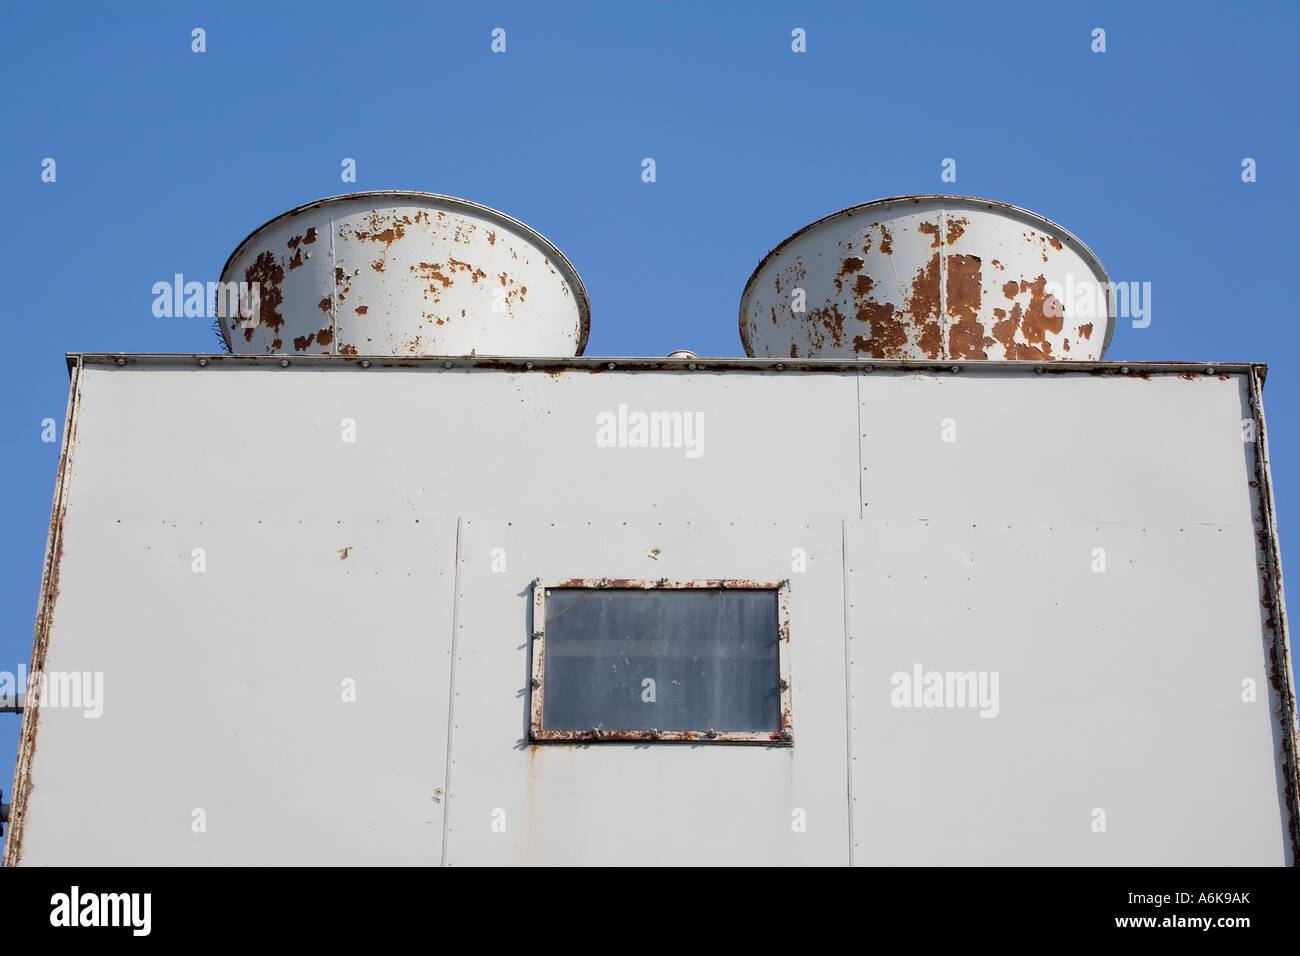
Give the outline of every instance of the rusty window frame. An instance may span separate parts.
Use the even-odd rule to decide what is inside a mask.
[[[734,579],[673,580],[576,578],[546,582],[539,579],[533,581],[530,701],[530,740],[535,743],[562,742],[635,742],[751,744],[793,746],[792,705],[789,646],[791,633],[789,607],[790,581],[768,582]],[[759,590],[775,592],[777,599],[777,633],[779,688],[779,730],[769,731],[661,730],[548,730],[543,728],[546,644],[546,599],[551,589],[622,590]]]

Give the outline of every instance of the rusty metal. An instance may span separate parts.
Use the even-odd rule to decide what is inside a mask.
[[[67,484],[76,436],[82,389],[81,363],[69,360],[71,382],[64,422],[63,436],[46,547],[32,652],[28,675],[44,673],[55,607],[59,596],[59,581],[63,555],[63,529],[67,508]],[[16,866],[21,863],[27,806],[33,786],[32,773],[40,716],[40,694],[32,693],[23,702],[23,716],[17,753],[9,823],[5,834],[3,866]]]
[[[533,582],[533,629],[529,713],[530,717],[529,738],[535,744],[555,743],[638,742],[753,744],[776,746],[793,746],[792,683],[790,676],[790,581],[773,582],[744,579],[705,579],[683,580],[615,578],[572,578],[547,583]],[[780,678],[779,729],[772,731],[667,730],[658,728],[635,730],[596,728],[588,730],[546,730],[543,726],[546,642],[545,633],[547,590],[553,589],[693,590],[763,590],[776,592],[778,600],[778,662]]]
[[[1282,739],[1279,748],[1281,782],[1289,818],[1290,865],[1300,865],[1300,727],[1283,584],[1280,544],[1277,526],[1262,395],[1263,375],[1253,371],[1249,379],[1249,400],[1255,428],[1255,471],[1257,478],[1251,490],[1256,510],[1256,536],[1261,587],[1261,615],[1268,642],[1269,679],[1279,704],[1278,712],[1275,716]]]
[[[581,355],[587,340],[590,311],[586,291],[575,269],[553,244],[523,223],[488,207],[452,197],[409,191],[374,191],[335,196],[300,206],[276,217],[252,233],[234,250],[222,271],[221,283],[257,284],[255,315],[242,316],[229,296],[218,294],[216,306],[221,335],[234,353],[364,355]]]
[[[764,358],[714,358],[698,361],[694,370],[681,362],[656,358],[620,357],[617,366],[619,372],[741,372],[757,374],[784,373],[835,373],[850,372],[953,373],[952,361],[897,359],[865,363],[858,359],[810,358],[777,362]],[[461,356],[455,357],[427,356],[391,357],[387,360],[318,354],[297,356],[292,365],[297,368],[324,367],[462,369],[495,370],[513,373],[540,372],[551,375],[570,373],[600,374],[610,370],[607,357],[552,358],[542,361],[493,356]],[[1258,374],[1267,376],[1266,363],[1138,362],[1078,361],[1064,362],[997,361],[962,362],[958,367],[963,374],[1088,374],[1096,376],[1118,376],[1133,371],[1138,377],[1155,375],[1214,376]],[[211,366],[250,368],[280,366],[278,356],[174,353],[120,355],[116,353],[66,353],[70,369],[77,362],[90,366],[113,365],[162,367],[193,363],[202,356],[208,359]]]
[[[903,360],[1098,360],[1103,356],[1114,330],[1114,306],[1107,274],[1095,255],[1068,231],[1035,213],[1002,203],[958,196],[906,196],[879,200],[842,210],[808,225],[782,242],[761,261],[746,285],[740,307],[739,328],[746,355],[772,358],[845,357]]]

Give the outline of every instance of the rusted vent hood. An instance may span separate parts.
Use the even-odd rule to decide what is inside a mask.
[[[936,195],[884,199],[842,210],[803,228],[771,251],[748,280],[741,302],[739,328],[747,355],[761,357],[832,357],[922,360],[1098,360],[1103,356],[1114,330],[1114,300],[1105,269],[1089,249],[1069,232],[1035,213],[1001,203],[967,197]]]
[[[221,334],[234,353],[276,354],[581,356],[590,330],[587,293],[575,269],[551,243],[525,225],[495,210],[464,200],[421,192],[384,191],[355,193],[319,200],[284,213],[253,232],[231,255],[222,272],[222,283],[257,283],[256,307],[247,318],[224,296],[218,295],[217,314]]]

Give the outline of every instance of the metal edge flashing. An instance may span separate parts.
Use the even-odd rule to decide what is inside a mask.
[[[191,367],[214,370],[224,367],[298,369],[308,368],[496,370],[510,372],[709,372],[814,372],[971,374],[1012,373],[1047,375],[1085,374],[1147,379],[1154,375],[1217,376],[1256,374],[1262,383],[1268,371],[1264,363],[1240,362],[1061,361],[977,360],[875,360],[828,358],[782,359],[735,357],[677,359],[641,356],[542,356],[529,358],[514,356],[474,356],[314,355],[171,353],[124,353],[76,352],[67,354],[69,367],[108,366],[146,368],[174,368]]]
[[[1262,396],[1263,373],[1254,369],[1249,379],[1248,392],[1255,429],[1255,462],[1259,487],[1254,489],[1258,499],[1258,517],[1257,540],[1260,552],[1264,610],[1269,612],[1264,624],[1270,633],[1268,648],[1268,669],[1271,687],[1278,700],[1277,718],[1282,730],[1282,740],[1278,755],[1288,818],[1289,865],[1300,867],[1300,731],[1283,586],[1280,546],[1268,451],[1267,435]]]
[[[52,620],[59,593],[59,575],[62,557],[63,526],[67,508],[68,479],[81,400],[82,381],[80,357],[69,356],[70,388],[64,423],[63,439],[59,461],[34,631],[32,652],[28,674],[29,682],[43,672],[48,650]],[[3,866],[16,866],[21,863],[22,843],[28,799],[32,788],[32,765],[35,753],[41,703],[39,689],[29,686],[22,721],[14,775],[10,821],[4,845]]]

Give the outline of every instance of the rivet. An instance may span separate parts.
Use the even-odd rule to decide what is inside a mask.
[[[285,368],[289,366],[290,362],[286,359],[282,359],[279,363],[280,367]]]
[[[369,368],[371,364],[369,360],[364,360],[360,363],[362,368]]]
[[[201,367],[206,367],[208,364],[208,359],[204,358],[199,358],[197,364]]]
[[[693,363],[688,363],[688,369],[692,370],[696,370],[697,368],[697,364],[692,362]]]
[[[711,728],[705,733],[705,737],[709,739],[714,739],[718,736],[717,731]]]
[[[613,370],[616,368],[616,364],[612,362],[611,362],[607,365],[608,369]]]
[[[538,678],[533,678],[531,682],[531,687],[534,689],[538,689],[542,686],[542,682]]]
[[[656,740],[660,739],[660,730],[652,728],[647,732],[647,737],[652,740]]]
[[[864,372],[871,372],[874,368],[870,365],[863,365],[862,368]]]
[[[1214,374],[1214,367],[1210,366],[1206,368],[1206,374]]]
[[[454,364],[450,361],[443,361],[443,368],[452,368]]]
[[[116,365],[120,366],[124,366],[126,364],[126,360],[123,358],[118,358],[116,361]]]
[[[527,363],[526,364],[526,369],[531,370],[534,368],[534,363],[530,362],[529,362]]]
[[[1039,375],[1043,374],[1045,370],[1041,366],[1034,369],[1035,374],[1039,374]]]
[[[1120,372],[1125,375],[1129,374],[1129,368],[1126,366],[1120,368]]]
[[[960,371],[960,367],[956,365],[952,365],[950,370],[954,373],[958,373]]]
[[[534,631],[531,636],[533,640],[540,640],[543,636],[543,631]]]
[[[775,366],[778,371],[785,369],[784,368],[784,364],[780,363],[779,363]]]

